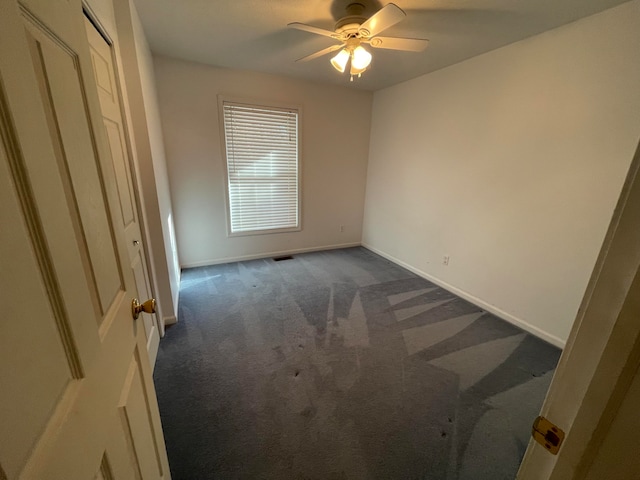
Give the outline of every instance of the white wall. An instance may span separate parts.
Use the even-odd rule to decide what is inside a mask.
[[[183,266],[195,266],[250,257],[266,256],[276,253],[357,244],[361,242],[372,93],[264,74],[218,68],[162,57],[155,57],[155,69],[171,187],[180,260]],[[217,94],[250,99],[300,105],[303,110],[301,129],[302,195],[302,232],[235,237],[227,237],[225,198],[225,183],[218,112]],[[339,232],[342,224],[345,232]]]
[[[640,4],[638,0],[376,93],[374,98],[363,235],[363,244],[406,265],[560,346],[566,340],[598,253],[640,135]],[[443,255],[450,255],[449,267],[442,264]]]

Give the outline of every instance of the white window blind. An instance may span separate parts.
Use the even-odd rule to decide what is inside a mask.
[[[293,109],[284,109],[233,103],[224,101],[223,106],[228,186],[230,225],[231,233],[252,232],[262,232],[270,230],[299,228],[298,175],[299,171],[298,152],[298,111]]]

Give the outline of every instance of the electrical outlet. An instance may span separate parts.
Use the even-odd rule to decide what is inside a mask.
[[[447,266],[449,265],[449,261],[450,259],[449,255],[444,255],[442,261],[443,265]]]
[[[343,233],[345,229],[344,225],[341,225],[340,228],[340,232]]]

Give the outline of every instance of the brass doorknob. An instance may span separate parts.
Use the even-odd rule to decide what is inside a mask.
[[[141,305],[136,297],[132,301],[132,315],[134,320],[136,320],[141,312],[145,312],[151,314],[156,312],[156,300],[152,298],[146,301]]]

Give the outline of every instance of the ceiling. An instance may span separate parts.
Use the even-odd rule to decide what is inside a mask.
[[[399,36],[430,39],[429,48],[419,53],[372,49],[373,58],[371,69],[350,83],[348,73],[340,74],[329,65],[330,54],[301,64],[295,60],[337,43],[330,38],[288,28],[287,23],[300,22],[332,30],[337,19],[343,16],[347,5],[356,1],[364,5],[367,18],[388,2],[383,0],[135,0],[151,49],[154,53],[216,66],[272,73],[373,91],[405,81],[623,3],[627,0],[394,0],[408,14],[404,20],[384,31],[383,36]]]

